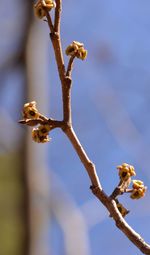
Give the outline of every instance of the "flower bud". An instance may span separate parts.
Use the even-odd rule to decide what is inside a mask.
[[[117,168],[119,171],[119,176],[122,181],[126,181],[132,176],[136,175],[135,171],[133,166],[126,163],[122,163],[124,164],[117,166]]]
[[[42,135],[39,130],[38,128],[34,128],[32,131],[32,138],[35,142],[40,143],[45,143],[50,141],[50,139],[47,134],[45,136],[44,134]]]
[[[52,0],[39,0],[34,6],[34,8],[35,16],[39,18],[40,19],[41,19],[46,16],[46,11],[49,11],[47,12],[51,11],[51,9],[56,7],[56,5],[54,1]]]
[[[86,59],[87,55],[87,50],[84,49],[84,44],[76,41],[73,41],[66,49],[66,55],[69,56],[73,56],[83,60]]]
[[[146,193],[147,187],[145,187],[143,182],[139,180],[133,180],[133,189],[131,193],[130,198],[135,199],[139,199],[143,197],[144,197],[145,193]]]
[[[24,104],[23,112],[21,113],[23,113],[23,117],[25,120],[28,119],[38,119],[40,114],[39,113],[36,107],[36,103],[37,102],[34,101]]]
[[[51,126],[47,124],[45,125],[40,125],[38,128],[40,137],[41,136],[45,135],[43,136],[45,136],[46,134],[47,136],[50,130],[51,130]]]

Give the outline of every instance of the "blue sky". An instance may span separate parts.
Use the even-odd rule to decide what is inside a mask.
[[[150,36],[149,32],[150,22],[149,10],[150,6],[149,1],[114,1],[108,0],[90,1],[64,1],[61,30],[63,49],[74,40],[83,42],[88,50],[88,59],[84,62],[76,60],[74,65],[73,78],[72,101],[73,123],[75,129],[90,158],[96,165],[103,187],[109,195],[118,181],[116,166],[124,161],[133,164],[137,170],[137,179],[142,179],[149,188],[150,178],[149,166],[150,144],[150,123],[149,114],[150,102],[149,98],[150,68]],[[87,221],[91,255],[104,254],[133,254],[138,252],[122,233],[118,231],[102,206],[92,195],[89,190],[90,183],[84,169],[68,141],[60,131],[56,130],[51,133],[52,141],[47,148],[47,164],[58,176],[74,202],[79,208]],[[9,15],[6,0],[1,3],[1,11],[5,10],[6,15],[1,15],[0,32],[3,35],[0,40],[0,67],[6,72],[0,71],[0,78],[3,89],[1,95],[0,107],[7,112],[9,117],[16,121],[19,117],[19,108],[23,102],[24,73],[21,67],[12,68],[5,65],[15,57],[24,37],[23,28],[26,24],[26,4],[22,1],[13,0]],[[132,201],[126,196],[120,199],[131,211],[126,220],[149,242],[150,208],[149,202],[150,196],[148,191],[146,197],[140,201]],[[44,63],[50,65],[50,70],[47,75],[52,87],[46,89],[50,95],[49,106],[51,117],[61,118],[61,93],[51,46],[47,50],[48,56]],[[18,137],[18,129],[14,126],[13,136]],[[46,28],[43,36],[48,37]],[[12,147],[16,143],[12,138]],[[61,243],[62,236],[58,234]],[[87,204],[89,212],[85,210]],[[66,64],[69,59],[65,58]]]

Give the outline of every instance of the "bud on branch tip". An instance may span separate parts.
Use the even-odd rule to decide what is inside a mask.
[[[56,3],[52,0],[39,0],[34,6],[34,8],[35,16],[40,19],[41,19],[46,16],[46,11],[48,11],[48,12],[52,10],[52,9],[56,7]]]

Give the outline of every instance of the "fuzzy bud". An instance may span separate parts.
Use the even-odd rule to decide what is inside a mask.
[[[122,181],[127,181],[131,176],[135,176],[136,174],[133,166],[126,163],[122,163],[124,164],[117,166],[117,168],[119,171],[119,176]]]
[[[145,187],[143,182],[139,180],[133,180],[133,185],[132,187],[133,189],[131,193],[130,198],[135,199],[139,199],[143,197],[144,197],[145,193],[146,193],[147,187]]]
[[[45,143],[50,141],[50,139],[47,134],[41,134],[40,130],[38,128],[34,128],[32,131],[32,138],[35,142],[40,143]]]
[[[34,101],[24,104],[23,110],[22,115],[23,113],[23,117],[26,121],[26,119],[38,119],[40,114],[39,113],[36,107],[36,103],[37,102]]]
[[[39,0],[34,6],[34,8],[35,16],[40,19],[41,19],[46,16],[46,11],[49,11],[47,12],[51,11],[51,9],[56,7],[56,3],[52,0]]]
[[[66,49],[66,55],[69,56],[74,56],[82,60],[86,59],[87,55],[87,50],[84,49],[84,44],[76,41],[73,41]]]

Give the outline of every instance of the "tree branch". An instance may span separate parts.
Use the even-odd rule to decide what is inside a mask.
[[[53,34],[54,30],[54,28],[51,17],[48,11],[46,10],[48,9],[45,9],[47,20],[50,30]]]
[[[84,166],[88,174],[92,184],[92,186],[96,188],[99,187],[100,191],[102,189],[101,185],[99,181],[99,179],[96,172],[95,166],[92,162],[88,157],[82,146],[79,141],[73,129],[73,127],[63,130],[69,139],[75,150]]]
[[[63,119],[66,124],[70,127],[72,125],[72,121],[71,106],[70,108],[71,102],[71,91],[72,79],[70,77],[66,76],[64,80],[64,83],[62,91],[63,97]]]
[[[50,28],[52,27],[49,25],[51,33],[50,32],[50,36],[54,50],[56,62],[57,64],[59,76],[61,81],[62,85],[64,85],[65,71],[64,61],[62,52],[62,48],[60,38],[60,36],[58,32],[54,32],[56,31]],[[49,15],[50,17],[49,12],[47,17],[47,19]]]
[[[60,22],[61,16],[62,2],[61,0],[56,0],[56,4],[55,15],[55,19],[54,28],[55,32],[59,33],[60,31]]]
[[[71,77],[71,73],[73,68],[73,62],[75,58],[75,56],[71,56],[69,60],[68,66],[67,69],[66,76],[67,76]]]
[[[51,37],[53,44],[55,54],[61,81],[62,83],[63,102],[64,116],[64,125],[62,129],[70,141],[79,157],[86,170],[88,174],[92,184],[91,189],[93,193],[101,202],[108,210],[115,222],[117,227],[122,231],[135,246],[139,248],[139,250],[145,254],[150,254],[150,246],[144,241],[142,237],[131,228],[124,219],[117,208],[116,203],[112,198],[108,197],[102,189],[96,170],[95,166],[92,162],[88,157],[76,135],[73,129],[71,121],[71,81],[72,83],[71,77],[65,76],[64,69],[64,62],[62,61],[61,52],[60,34],[57,34],[57,37]],[[70,76],[72,68],[73,58],[71,58],[68,66],[66,74]]]
[[[69,139],[78,155],[86,170],[92,183],[91,189],[93,193],[102,203],[108,210],[115,222],[117,227],[124,233],[133,244],[139,248],[139,250],[145,254],[150,254],[150,245],[147,244],[142,237],[131,228],[124,219],[118,210],[115,201],[106,195],[104,191],[103,191],[98,177],[96,171],[94,164],[92,163],[86,154],[75,133],[74,132],[72,127],[65,130],[65,133]]]
[[[60,19],[61,5],[61,1],[58,0],[56,3],[55,18],[55,22],[54,31],[52,28],[50,23],[48,22],[50,30],[51,31],[50,36],[52,43],[55,55],[56,63],[57,63],[58,71],[61,83],[62,89],[63,108],[63,120],[68,123],[69,126],[71,122],[71,110],[70,106],[71,102],[70,103],[71,98],[70,93],[71,93],[71,89],[72,79],[66,76],[66,72],[65,69],[61,43],[60,36],[60,32],[58,28],[59,27]],[[48,12],[47,14],[47,18],[49,21],[49,17],[50,15]],[[70,70],[70,66],[69,64],[69,68]]]
[[[106,195],[102,188],[100,181],[97,174],[95,166],[91,160],[88,157],[86,153],[76,135],[73,129],[72,123],[71,112],[71,86],[72,82],[71,75],[74,57],[71,57],[67,68],[67,72],[65,72],[64,60],[63,58],[61,42],[60,33],[60,21],[62,0],[56,0],[55,18],[54,27],[52,23],[51,18],[48,12],[46,12],[47,19],[50,30],[51,31],[50,36],[54,50],[58,71],[62,87],[63,107],[63,121],[58,122],[53,120],[47,120],[55,125],[55,127],[60,127],[69,139],[86,170],[91,181],[92,185],[90,187],[93,193],[101,202],[107,209],[114,220],[117,226],[128,238],[139,250],[145,254],[150,254],[150,245],[145,242],[142,237],[131,228],[124,219],[118,209],[115,200],[116,196],[121,195],[121,190],[119,186],[116,188],[110,197]]]

